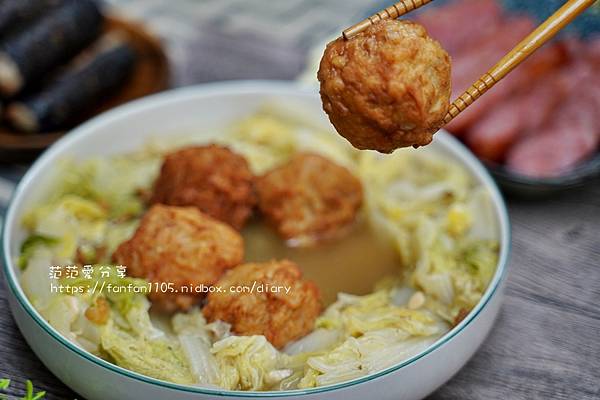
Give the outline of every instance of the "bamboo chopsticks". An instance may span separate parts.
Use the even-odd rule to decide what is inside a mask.
[[[576,17],[593,4],[597,0],[568,0],[565,4],[509,52],[495,65],[484,74],[450,105],[448,112],[444,118],[443,125],[447,124],[497,83],[539,48],[553,37]],[[395,19],[428,3],[433,0],[403,0],[343,31],[343,37],[348,40],[371,25],[385,19]]]
[[[345,39],[349,39],[369,26],[379,21],[389,19],[395,19],[431,2],[432,0],[403,0],[381,11],[343,31],[342,35]]]

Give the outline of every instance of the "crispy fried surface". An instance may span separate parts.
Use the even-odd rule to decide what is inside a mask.
[[[354,221],[362,203],[362,183],[346,169],[321,156],[307,153],[299,153],[287,163],[258,178],[256,183],[260,209],[269,222],[283,238],[296,245],[308,245],[314,242],[336,236],[347,228]]]
[[[243,239],[233,228],[206,215],[192,207],[178,207],[155,205],[143,217],[137,230],[132,238],[119,246],[113,256],[114,261],[127,267],[128,274],[134,277],[146,278],[151,282],[168,283],[172,282],[174,289],[180,290],[181,286],[196,285],[212,285],[219,279],[225,270],[239,264],[243,258]],[[190,307],[202,297],[202,293],[164,293],[153,290],[149,297],[156,306],[169,312]]]
[[[159,203],[176,206],[193,206],[213,217],[228,223],[236,229],[240,229],[249,217],[256,202],[256,198],[253,188],[253,176],[245,159],[227,148],[215,145],[188,147],[174,152],[166,156],[162,166],[160,174],[155,183],[151,204]]]
[[[314,328],[314,323],[322,308],[319,291],[313,282],[303,280],[298,266],[289,260],[252,263],[240,265],[228,271],[216,285],[224,291],[210,293],[207,298],[207,303],[203,310],[204,315],[209,321],[222,320],[231,324],[233,332],[240,335],[250,335],[263,334],[275,347],[280,348],[289,342],[304,336]],[[262,285],[290,287],[289,294],[284,291],[278,293],[268,292],[258,294],[256,288]],[[255,292],[232,293],[229,287],[238,287],[252,288],[254,284]]]
[[[425,145],[431,142],[433,134],[441,124],[449,106],[451,92],[450,57],[437,41],[430,38],[422,26],[409,21],[387,20],[376,23],[349,40],[338,39],[328,44],[321,61],[318,76],[321,86],[320,91],[324,109],[338,132],[359,149],[370,149],[388,153],[400,147]]]

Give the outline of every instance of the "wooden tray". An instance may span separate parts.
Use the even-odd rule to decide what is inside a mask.
[[[84,121],[107,110],[132,100],[166,89],[169,83],[169,67],[168,60],[158,39],[144,29],[141,25],[113,16],[108,16],[105,23],[105,31],[111,31],[118,30],[126,32],[138,54],[138,59],[128,83],[110,98],[104,101],[73,124],[75,126]],[[62,136],[65,132],[47,132],[35,134],[19,133],[3,123],[0,127],[0,162],[31,161],[42,151]]]

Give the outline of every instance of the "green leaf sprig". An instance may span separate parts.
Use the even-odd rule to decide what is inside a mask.
[[[34,389],[33,384],[31,380],[26,380],[26,392],[24,396],[18,399],[23,400],[44,400],[46,393],[45,391],[39,391],[35,392]],[[2,378],[4,379],[0,379],[0,390],[4,390],[8,389],[11,383],[10,379]],[[0,394],[0,399],[4,400],[8,400],[8,396],[5,394]]]
[[[34,394],[34,390],[32,381],[27,379],[26,384],[26,392],[25,396],[20,399],[25,400],[40,400],[44,398],[46,394],[46,392],[45,391],[41,391],[37,392]]]

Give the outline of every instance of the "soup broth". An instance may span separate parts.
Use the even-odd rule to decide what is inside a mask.
[[[398,273],[401,268],[398,257],[390,242],[375,232],[373,228],[366,221],[361,220],[344,236],[310,247],[301,248],[288,246],[271,228],[263,223],[253,222],[244,231],[246,259],[249,262],[258,262],[285,258],[296,262],[303,272],[305,278],[313,280],[320,289],[325,306],[335,301],[339,292],[361,295],[371,293],[375,284],[384,277]]]

